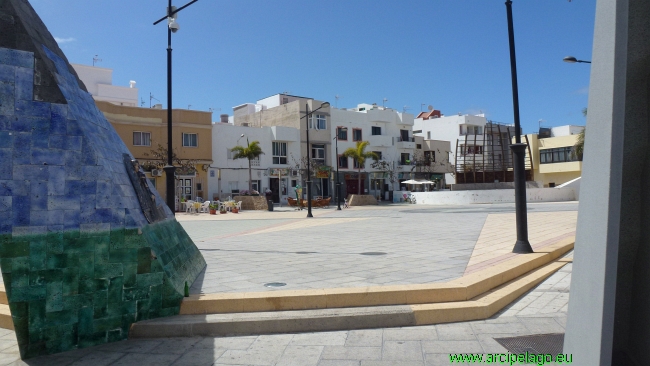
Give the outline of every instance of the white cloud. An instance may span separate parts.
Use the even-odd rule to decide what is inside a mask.
[[[54,37],[55,41],[60,44],[72,42],[76,41],[76,39],[71,37],[70,38],[66,38]]]

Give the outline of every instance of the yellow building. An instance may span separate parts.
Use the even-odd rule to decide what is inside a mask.
[[[147,177],[151,179],[161,196],[166,197],[166,186],[165,175],[161,168],[167,163],[167,110],[163,109],[122,106],[103,101],[95,101],[98,107],[113,126],[131,153],[145,167]],[[173,150],[177,157],[187,165],[193,168],[186,171],[178,170],[179,164],[175,161],[177,182],[176,196],[188,199],[198,197],[207,198],[208,168],[212,161],[212,112],[176,109],[172,111],[172,136]],[[156,159],[156,151],[161,158]]]
[[[573,151],[579,134],[585,126],[574,126],[568,125],[566,126],[540,129],[540,134],[529,134],[528,139],[530,146],[530,150],[533,156],[533,172],[534,180],[543,183],[543,187],[554,187],[580,177],[582,169],[582,161],[578,160]],[[528,150],[526,151],[526,161],[529,161]]]

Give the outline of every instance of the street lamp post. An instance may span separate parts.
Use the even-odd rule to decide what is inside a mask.
[[[173,165],[172,127],[172,59],[171,36],[172,32],[176,33],[180,28],[176,21],[177,13],[192,4],[199,0],[194,0],[190,2],[178,9],[172,6],[172,0],[168,0],[167,15],[153,23],[155,25],[166,19],[168,20],[168,28],[167,67],[167,136],[168,140],[167,145],[168,152],[167,161],[167,165],[163,168],[166,176],[166,198],[167,204],[174,216],[175,213],[175,172],[176,168]]]
[[[336,164],[336,182],[337,204],[337,210],[341,210],[341,202],[340,198],[341,194],[340,187],[341,186],[339,174],[339,166],[338,145],[339,131],[348,131],[347,127],[341,127],[340,130],[337,128],[336,134],[334,139],[336,140],[335,144]]]
[[[591,61],[581,60],[579,60],[572,56],[568,56],[563,58],[563,61],[569,63],[591,63]]]
[[[314,113],[319,110],[330,106],[330,102],[323,102],[321,106],[314,110],[310,112],[309,109],[309,105],[307,102],[306,105],[305,116],[301,117],[300,119],[306,118],[307,122],[306,136],[307,148],[307,192],[308,208],[308,212],[307,217],[313,217],[311,210],[312,208],[311,182],[310,159],[311,161],[309,138],[309,117]]]
[[[519,110],[518,92],[515,49],[513,20],[512,13],[512,0],[507,0],[505,3],[507,11],[507,16],[510,54],[514,117],[515,131],[515,143],[509,146],[514,154],[514,164],[513,168],[514,172],[515,194],[517,240],[513,249],[513,253],[534,253],[528,239],[526,196],[525,167],[525,152],[527,144],[521,143],[521,132]]]

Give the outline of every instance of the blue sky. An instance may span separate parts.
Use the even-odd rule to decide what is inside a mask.
[[[244,0],[237,1],[201,0],[181,12],[179,16],[180,31],[173,35],[174,108],[215,109],[214,121],[219,113],[232,114],[232,107],[283,92],[336,103],[335,95],[343,96],[338,101],[338,107],[353,107],[360,103],[379,103],[387,97],[386,106],[402,111],[405,106],[415,115],[429,104],[447,114],[484,112],[489,119],[512,124],[513,116],[506,11],[504,0],[378,0],[278,1]],[[540,118],[545,126],[585,123],[581,110],[587,105],[590,65],[562,63],[563,56],[571,55],[584,60],[591,60],[595,6],[595,0],[513,0],[513,6],[522,128],[525,133],[536,132]],[[71,63],[91,64],[95,54],[102,60],[97,66],[114,69],[113,84],[125,86],[134,79],[147,107],[150,92],[166,106],[166,23],[151,24],[165,14],[166,0],[30,0],[32,5],[59,43]],[[174,0],[174,5],[181,6],[189,0]]]

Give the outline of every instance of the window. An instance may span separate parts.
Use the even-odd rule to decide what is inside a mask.
[[[408,153],[401,153],[400,164],[401,165],[410,165],[410,154]]]
[[[374,135],[381,135],[381,127],[377,126],[372,126],[372,129],[371,134]]]
[[[260,192],[261,192],[261,188],[260,190],[261,184],[261,180],[252,180],[252,189],[257,191]]]
[[[347,141],[347,132],[348,132],[347,128],[341,127],[337,127],[337,132],[338,140],[343,140]]]
[[[193,179],[189,178],[181,178],[177,180],[177,183],[180,191],[181,197],[183,197],[186,199],[193,199],[193,183]]]
[[[483,152],[483,146],[463,145],[461,145],[461,152],[463,155],[472,154],[482,154]]]
[[[150,132],[144,132],[134,131],[133,134],[133,145],[136,146],[151,146],[151,136]]]
[[[377,161],[381,160],[382,158],[382,152],[380,151],[373,151],[377,156],[378,157]]]
[[[572,147],[564,147],[560,148],[556,148],[550,149],[540,150],[540,164],[552,163],[556,163],[576,161],[575,154]]]
[[[325,145],[323,144],[312,144],[312,153],[311,158],[323,165],[325,165]]]
[[[338,163],[339,168],[348,168],[348,158],[340,155],[338,157]]]
[[[287,97],[283,97],[282,102],[282,104],[286,104],[288,103],[288,99]]]
[[[425,151],[424,154],[425,161],[429,163],[437,161],[435,159],[435,151]]]
[[[360,129],[353,129],[353,141],[362,141],[362,130]]]
[[[183,147],[198,147],[198,137],[196,133],[183,133],[182,136],[183,143]]]
[[[422,145],[420,144],[416,144],[416,148],[418,149],[422,149]]]
[[[239,193],[238,184],[240,182],[236,181],[229,181],[229,186],[230,192],[234,194],[235,193]]]
[[[273,164],[287,164],[287,144],[284,142],[273,142]]]
[[[227,159],[231,160],[234,159],[235,152],[229,148],[227,148]]]
[[[357,160],[355,159],[353,159],[354,165],[353,163],[353,167],[356,169],[360,169],[358,168],[364,169],[365,167],[366,166],[362,165],[359,167],[359,164]]]
[[[316,115],[312,115],[310,118],[309,124],[309,128],[311,128],[319,130],[326,129],[326,117],[327,116],[318,114]]]
[[[431,131],[427,131],[427,139],[429,139],[430,141],[431,137]]]

